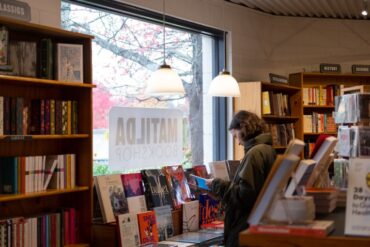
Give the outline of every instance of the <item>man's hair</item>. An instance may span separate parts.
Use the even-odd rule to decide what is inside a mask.
[[[240,130],[240,138],[245,142],[250,139],[255,137],[265,132],[266,130],[266,123],[260,118],[255,114],[251,112],[243,110],[236,112],[229,126],[229,130],[236,129],[236,130]]]

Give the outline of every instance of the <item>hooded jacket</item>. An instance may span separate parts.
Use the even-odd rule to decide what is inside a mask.
[[[225,210],[224,233],[224,238],[225,246],[230,247],[239,246],[239,233],[248,228],[247,220],[259,193],[275,160],[276,156],[275,150],[272,147],[272,136],[268,133],[263,133],[254,138],[249,140],[244,144],[245,152],[244,158],[241,161],[233,181],[226,181],[217,178],[212,181],[211,188],[213,193],[220,197],[222,205]]]

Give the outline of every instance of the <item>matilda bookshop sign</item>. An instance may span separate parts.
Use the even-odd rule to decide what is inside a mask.
[[[346,210],[345,234],[351,235],[370,236],[370,166],[369,159],[359,158],[350,159],[348,177],[347,201]]]
[[[179,164],[183,158],[182,147],[182,112],[178,110],[168,109],[140,108],[120,107],[113,107],[109,114],[109,164],[114,169],[120,168],[131,169],[136,168],[157,167],[165,165]]]
[[[27,3],[19,1],[13,0],[0,0],[0,16],[3,16],[18,19],[25,21],[30,21],[31,19],[31,11],[30,7]]]

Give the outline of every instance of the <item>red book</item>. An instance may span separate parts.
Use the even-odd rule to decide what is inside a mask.
[[[145,211],[147,212],[142,212],[137,214],[139,227],[140,239],[141,244],[152,243],[158,242],[159,241],[158,232],[155,214],[154,211]]]
[[[193,165],[194,175],[205,178],[209,178],[209,176],[205,165],[195,165],[194,167]]]
[[[328,235],[334,228],[334,221],[320,221],[316,220],[311,223],[306,225],[250,225],[248,231],[252,233],[263,234],[268,234],[289,235],[309,236],[316,237],[324,237]]]
[[[65,210],[63,213],[64,227],[64,244],[66,245],[71,243],[70,240],[70,229],[69,231],[70,227],[69,221],[70,215],[69,210]]]
[[[76,243],[76,212],[74,208],[70,208],[69,211],[69,223],[70,239],[70,243],[72,244]]]
[[[132,173],[130,174],[121,174],[121,178],[124,189],[125,194],[127,198],[130,197],[142,195],[144,195],[142,177],[141,173]]]

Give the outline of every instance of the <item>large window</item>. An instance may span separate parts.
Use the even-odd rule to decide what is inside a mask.
[[[214,158],[214,152],[213,145],[214,141],[213,114],[213,101],[206,93],[209,84],[218,69],[215,65],[214,61],[217,56],[217,40],[216,36],[202,34],[193,30],[177,28],[166,24],[166,60],[180,76],[185,87],[186,95],[181,97],[151,97],[145,94],[146,83],[151,74],[156,70],[163,61],[163,28],[162,24],[123,14],[92,6],[75,4],[74,1],[62,2],[62,25],[64,29],[90,34],[94,36],[92,51],[93,55],[93,74],[94,82],[97,86],[93,94],[94,172],[98,174],[113,172],[108,168],[108,114],[112,106],[164,108],[173,108],[180,109],[183,113],[183,152],[184,156],[182,164],[186,167],[196,164],[206,164]],[[121,172],[126,170],[123,163]]]

